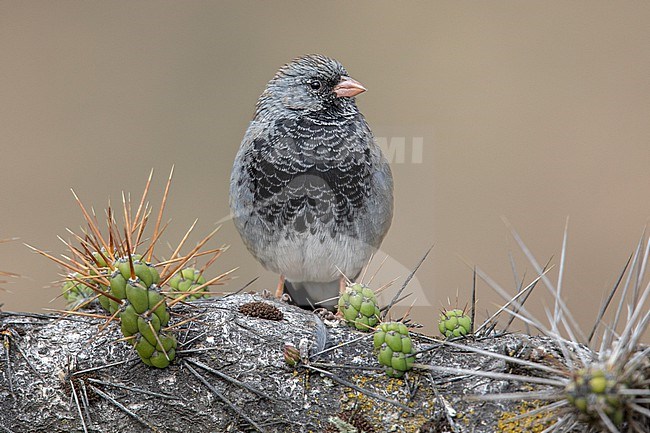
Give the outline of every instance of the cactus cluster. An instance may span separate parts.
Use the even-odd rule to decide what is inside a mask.
[[[163,330],[169,324],[170,314],[166,299],[159,286],[161,278],[156,268],[139,254],[128,254],[120,256],[103,252],[92,252],[93,264],[83,273],[76,272],[70,275],[63,285],[63,295],[72,308],[96,296],[101,307],[120,320],[121,332],[133,346],[145,364],[163,369],[174,359],[177,342],[175,337]],[[201,292],[206,292],[206,281],[199,271],[191,267],[176,271],[169,281],[172,297],[192,300],[209,296]]]
[[[92,262],[93,268],[87,269],[86,272],[74,272],[68,275],[62,286],[62,297],[66,300],[68,305],[72,308],[82,305],[88,304],[92,299],[96,297],[96,287],[103,291],[107,291],[108,287],[97,282],[96,278],[99,275],[106,276],[110,273],[110,269],[106,261],[106,251],[102,250],[102,253],[96,251],[92,253]]]
[[[177,342],[174,336],[161,330],[169,323],[170,316],[163,296],[154,289],[145,290],[140,288],[135,289],[143,291],[134,296],[134,290],[130,290],[131,296],[127,295],[129,303],[120,314],[122,334],[126,337],[136,337],[130,340],[142,360],[145,364],[160,368],[166,367],[174,359]],[[140,298],[136,303],[132,303],[130,299],[135,299]]]
[[[216,229],[202,239],[185,256],[181,251],[194,225],[190,227],[182,241],[175,248],[171,258],[156,262],[155,266],[150,262],[155,256],[156,245],[164,229],[161,224],[172,180],[173,168],[167,180],[160,206],[156,213],[150,203],[149,196],[153,170],[149,176],[136,208],[132,207],[131,194],[123,194],[122,209],[117,211],[109,205],[104,213],[107,217],[104,224],[100,224],[94,211],[89,211],[77,195],[73,193],[87,224],[80,235],[70,231],[73,236],[71,241],[64,241],[69,251],[62,260],[34,247],[28,247],[67,269],[70,273],[63,285],[63,294],[69,305],[69,313],[106,319],[106,324],[119,321],[124,340],[132,344],[145,364],[161,368],[166,367],[176,356],[177,339],[169,332],[170,328],[195,319],[187,317],[177,324],[170,326],[170,310],[177,302],[208,296],[208,287],[228,278],[233,269],[208,280],[201,274],[213,265],[226,247],[206,249],[205,245],[216,233]],[[89,306],[94,299],[109,315],[99,312],[77,312],[81,308]],[[197,266],[203,256],[206,261],[199,271],[190,266]],[[150,231],[149,221],[156,221]],[[135,253],[147,251],[143,255]],[[158,218],[151,218],[155,213]],[[123,219],[118,221],[121,214]]]
[[[372,289],[361,283],[355,283],[348,286],[339,298],[338,305],[339,314],[349,326],[365,332],[374,331],[373,340],[379,363],[385,367],[385,373],[390,377],[398,378],[403,376],[405,372],[411,370],[414,360],[413,356],[414,352],[408,328],[401,322],[388,322],[380,323],[380,311],[375,294]]]
[[[348,325],[362,331],[371,331],[379,321],[379,316],[380,312],[375,294],[370,288],[360,283],[355,283],[345,288],[345,292],[339,297],[338,305],[339,311]]]
[[[373,337],[374,346],[378,353],[378,359],[381,365],[385,366],[385,371],[388,376],[398,378],[403,376],[405,372],[412,369],[415,351],[412,344],[408,329],[403,323],[395,322],[387,322],[380,324]]]
[[[449,338],[458,337],[466,335],[471,332],[471,319],[463,310],[457,309],[447,310],[442,312],[439,317],[438,328],[440,332],[444,337]]]
[[[489,336],[494,332],[495,319],[502,310],[508,312],[510,316],[505,332],[513,319],[519,319],[541,332],[544,342],[542,346],[528,350],[528,340],[521,339],[519,348],[504,355],[501,350],[493,354],[481,348],[463,345],[468,351],[489,356],[512,365],[525,365],[527,373],[510,375],[509,379],[520,383],[521,390],[485,395],[490,401],[515,399],[533,403],[536,407],[524,415],[528,417],[542,417],[551,425],[538,427],[549,433],[564,433],[570,431],[624,433],[650,433],[650,402],[648,390],[650,386],[650,349],[641,343],[650,325],[648,271],[645,265],[650,259],[650,240],[645,232],[623,269],[616,284],[607,295],[588,336],[577,326],[574,316],[561,296],[562,271],[556,281],[545,275],[549,265],[542,267],[515,231],[517,242],[528,258],[539,276],[525,288],[521,286],[513,296],[487,277],[481,276],[493,289],[503,297],[506,303],[478,329],[488,325],[490,330],[482,335]],[[548,323],[543,322],[530,313],[523,305],[530,293],[520,296],[533,288],[542,276],[545,285],[554,298],[555,308],[547,312]],[[455,310],[441,315],[440,330],[445,336],[462,335],[470,323],[462,320],[462,312]],[[503,373],[484,369],[453,369],[456,374],[466,374],[500,381],[505,379]],[[604,321],[605,315],[611,305],[616,312],[611,322]],[[429,364],[432,371],[451,371],[448,367]],[[565,230],[561,257],[564,264],[567,234]],[[615,294],[618,298],[618,306],[613,301]],[[542,347],[548,343],[548,350]],[[544,385],[544,389],[535,385]]]
[[[605,369],[593,367],[576,371],[574,377],[567,383],[565,390],[568,401],[581,412],[587,421],[597,421],[599,417],[599,411],[607,416],[615,426],[619,426],[623,423],[625,416],[625,394],[623,390],[628,386],[618,382],[616,373]]]
[[[74,272],[69,275],[67,280],[62,284],[62,296],[71,307],[74,307],[92,299],[95,295],[95,291],[93,289],[93,282],[84,282],[84,276],[77,272]]]
[[[117,314],[120,320],[122,334],[128,338],[145,364],[164,369],[174,358],[177,343],[174,335],[163,333],[162,328],[166,327],[170,319],[170,314],[164,297],[158,287],[160,276],[157,270],[151,264],[144,261],[141,255],[134,254],[129,256],[118,257],[112,265],[114,272],[109,276],[110,286],[108,293],[113,298],[103,295],[99,296],[100,305],[112,314]],[[118,303],[115,299],[122,301]]]
[[[169,284],[172,290],[170,296],[176,298],[185,294],[191,293],[184,298],[188,300],[195,300],[208,297],[207,290],[206,281],[201,272],[194,268],[189,267],[178,272],[169,280]]]
[[[163,369],[174,359],[177,342],[174,336],[163,331],[170,321],[170,315],[166,300],[159,287],[160,275],[154,266],[143,259],[141,254],[128,254],[114,258],[117,254],[108,254],[104,251],[91,253],[94,263],[84,273],[74,272],[63,285],[63,296],[73,306],[97,296],[99,305],[113,316],[119,319],[121,332],[133,346],[145,364]],[[109,283],[104,285],[101,281]]]
[[[100,295],[99,298],[100,305],[107,311],[114,315],[120,307],[120,303],[116,300],[122,301],[127,299],[126,290],[128,281],[130,286],[135,286],[148,287],[153,283],[154,277],[151,271],[148,270],[149,266],[141,260],[142,256],[134,254],[130,256],[130,261],[128,256],[118,258],[110,267],[114,270],[108,278],[110,285],[107,287],[102,287],[103,291],[111,296]],[[131,280],[131,262],[134,270],[134,278]],[[160,280],[153,266],[151,268],[156,275],[156,283]]]

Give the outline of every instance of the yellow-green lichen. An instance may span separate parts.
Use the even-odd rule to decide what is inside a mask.
[[[549,418],[549,413],[543,411],[527,416],[526,414],[544,404],[543,402],[535,401],[527,402],[525,401],[517,406],[514,411],[508,412],[502,412],[498,421],[498,431],[504,433],[520,433],[524,432],[539,433],[543,431],[553,423]]]
[[[403,379],[388,378],[384,376],[376,377],[361,375],[355,375],[353,379],[355,384],[374,393],[381,395],[386,398],[407,405],[415,410],[411,413],[406,413],[398,407],[387,402],[372,397],[353,389],[348,389],[341,397],[343,409],[354,408],[362,414],[380,431],[379,427],[397,425],[400,432],[409,433],[416,433],[422,425],[434,416],[436,398],[432,390],[423,387],[418,390],[415,401],[409,400],[408,388]]]

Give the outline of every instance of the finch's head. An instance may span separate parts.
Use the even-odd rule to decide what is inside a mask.
[[[347,71],[338,61],[322,55],[314,54],[298,58],[280,68],[268,85],[258,101],[257,114],[269,112],[291,115],[306,115],[321,112],[331,115],[350,115],[358,112],[354,99],[356,95],[366,90],[360,83],[349,77]]]

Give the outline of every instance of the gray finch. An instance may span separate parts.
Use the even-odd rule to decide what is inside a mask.
[[[230,188],[230,205],[236,227],[249,251],[265,268],[281,275],[281,281],[295,302],[304,307],[318,303],[322,306],[333,306],[339,293],[342,274],[351,279],[356,278],[373,253],[380,245],[391,223],[393,208],[393,181],[390,167],[377,144],[364,117],[357,108],[354,96],[366,90],[361,84],[349,77],[347,72],[338,61],[321,55],[306,55],[282,67],[268,84],[258,101],[255,114],[243,139],[232,169]]]

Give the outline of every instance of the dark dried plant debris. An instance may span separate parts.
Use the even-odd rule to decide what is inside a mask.
[[[352,410],[347,410],[340,412],[337,416],[330,419],[329,424],[323,433],[340,433],[343,427],[350,429],[355,428],[358,433],[376,433],[377,431],[369,420],[358,411]]]
[[[449,426],[448,422],[441,420],[437,421],[433,420],[428,420],[420,427],[417,433],[444,433],[453,432],[453,429]]]
[[[376,431],[370,421],[359,412],[355,411],[347,410],[349,411],[343,411],[339,416],[339,417],[355,427],[361,432],[366,433],[375,433]]]
[[[243,314],[252,317],[260,318],[268,320],[281,321],[284,317],[283,313],[276,307],[272,305],[265,302],[257,301],[244,304],[239,307],[239,311]]]

